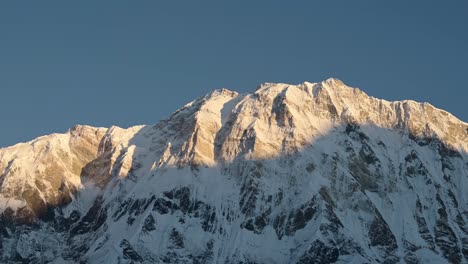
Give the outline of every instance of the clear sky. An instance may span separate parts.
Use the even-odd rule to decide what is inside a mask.
[[[304,81],[316,82],[331,77],[339,78],[347,84],[361,89],[370,95],[390,100],[409,99],[429,102],[452,113],[464,121],[468,121],[468,89],[466,79],[468,75],[468,1],[274,1],[65,1],[0,1],[0,146],[5,146],[53,132],[64,132],[75,124],[87,124],[95,126],[154,124],[188,102],[214,89],[223,87],[241,92],[253,91],[261,82],[300,83]]]

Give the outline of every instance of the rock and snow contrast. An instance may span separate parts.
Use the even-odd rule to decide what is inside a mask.
[[[167,119],[150,126],[100,128],[76,126],[64,134],[53,134],[0,150],[0,263],[468,263],[468,124],[429,104],[410,101],[391,102],[374,98],[334,78],[318,83],[305,83],[297,85],[266,83],[247,95],[223,89],[214,91],[184,106]]]

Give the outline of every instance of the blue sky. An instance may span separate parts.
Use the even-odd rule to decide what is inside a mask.
[[[242,92],[253,91],[261,82],[276,82],[299,83],[306,81],[316,82],[331,77],[339,78],[349,85],[360,88],[370,95],[390,100],[409,99],[429,102],[452,113],[464,121],[468,120],[467,102],[468,92],[466,81],[468,74],[468,1],[263,1],[1,1],[0,6],[0,124],[0,146],[5,146],[53,132],[63,132],[77,123],[97,126],[154,124],[189,101],[214,89],[223,87]]]

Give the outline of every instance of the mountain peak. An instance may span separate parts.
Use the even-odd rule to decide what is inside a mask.
[[[218,88],[220,89],[216,89],[204,96],[204,98],[209,99],[214,97],[221,96],[235,97],[239,94],[235,91],[232,91],[226,88]]]
[[[332,77],[325,80],[321,82],[331,86],[337,87],[342,86],[346,86],[342,81],[336,78],[335,78]]]
[[[263,83],[256,88],[255,93],[267,90],[270,90],[280,92],[283,88],[297,89],[301,89],[308,88],[314,90],[315,94],[317,92],[315,90],[329,90],[335,94],[339,94],[344,92],[348,92],[365,93],[357,88],[352,88],[348,86],[340,80],[336,78],[329,78],[320,82],[316,83],[306,81],[302,82],[304,83],[298,84],[278,83],[268,82]]]
[[[468,150],[467,125],[449,114],[430,105],[407,100],[391,102],[371,97],[359,89],[350,87],[334,77],[318,83],[305,82],[295,85],[283,83],[262,83],[253,93],[241,95],[227,89],[218,89],[192,102],[177,112],[168,122],[169,126],[168,131],[176,130],[184,132],[183,140],[172,139],[171,142],[181,142],[172,145],[172,154],[178,157],[184,156],[184,159],[174,158],[173,160],[195,161],[201,164],[215,164],[217,160],[232,160],[242,153],[251,157],[269,157],[279,155],[285,151],[303,148],[316,138],[327,133],[335,127],[350,123],[404,131],[417,138],[437,137],[456,149]],[[294,143],[284,146],[284,139]],[[182,147],[186,150],[174,151]]]
[[[467,164],[468,125],[442,110],[409,100],[392,102],[374,98],[333,78],[317,83],[305,82],[301,84],[264,83],[254,92],[242,94],[225,89],[218,89],[189,103],[155,126],[97,128],[78,125],[63,134],[55,134],[0,150],[0,249],[0,262],[108,263],[174,263],[178,261],[212,263],[371,263],[375,262],[448,263],[465,263],[468,258],[466,247],[468,215],[466,208],[468,186],[466,182]]]

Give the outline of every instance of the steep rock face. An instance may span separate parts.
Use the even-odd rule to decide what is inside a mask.
[[[2,206],[4,210],[7,206],[13,209],[20,208],[24,206],[36,216],[40,216],[45,213],[48,205],[54,206],[69,203],[81,184],[80,176],[83,168],[91,161],[96,158],[99,143],[104,135],[105,129],[82,126],[76,126],[66,134],[58,134],[42,137],[29,143],[16,145],[16,146],[0,150],[0,171],[2,171],[1,184]]]
[[[225,89],[217,90],[188,104],[155,126],[141,126],[124,129],[113,127],[108,129],[77,126],[66,134],[46,136],[31,142],[0,150],[0,245],[2,262],[111,263],[462,263],[468,262],[468,125],[449,114],[428,104],[410,101],[390,102],[370,97],[358,89],[348,87],[335,78],[320,83],[286,84],[264,84],[251,94],[240,94]]]

